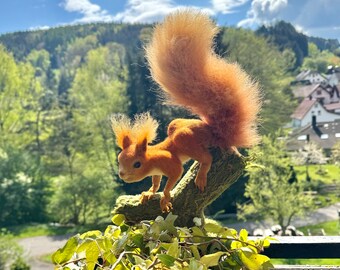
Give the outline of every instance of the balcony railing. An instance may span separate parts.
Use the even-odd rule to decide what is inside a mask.
[[[276,237],[277,241],[271,241],[270,247],[266,249],[263,254],[266,255],[272,259],[276,258],[289,259],[308,259],[315,258],[317,259],[334,258],[340,259],[340,236],[296,236],[290,237],[289,235],[284,237]],[[290,269],[288,270],[297,269],[313,270],[316,269],[320,270],[323,269],[327,270],[334,269],[340,269],[340,266],[309,266],[303,265],[289,266],[285,266],[275,266],[275,269],[283,270]]]

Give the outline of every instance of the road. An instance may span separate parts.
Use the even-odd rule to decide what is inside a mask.
[[[296,228],[325,222],[339,219],[338,211],[340,211],[340,202],[326,207],[320,208],[312,212],[304,218],[293,218],[291,225],[294,225]],[[250,232],[257,228],[265,229],[270,227],[274,224],[268,221],[260,222],[253,222],[243,222],[228,224],[222,224],[225,226],[239,230],[243,228]]]
[[[41,236],[21,239],[17,242],[24,248],[26,258],[29,258],[28,262],[31,266],[31,270],[43,270],[54,269],[53,264],[44,262],[39,259],[44,255],[50,254],[54,252],[59,248],[63,247],[70,235],[65,235],[63,236]]]
[[[65,236],[43,236],[28,238],[23,239],[19,240],[19,244],[24,247],[26,258],[29,258],[29,263],[31,267],[31,270],[44,270],[53,269],[53,265],[41,261],[40,259],[43,255],[50,254],[54,252],[59,248],[63,247],[70,235]],[[293,219],[292,225],[298,227],[315,224],[319,223],[338,219],[338,210],[340,210],[340,202],[333,205],[326,207],[321,208],[316,210],[306,217],[302,219]],[[243,228],[247,229],[250,233],[255,228],[269,228],[272,224],[249,222],[239,222],[241,223],[225,224],[223,225],[239,230]]]

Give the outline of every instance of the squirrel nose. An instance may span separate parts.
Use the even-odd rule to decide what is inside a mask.
[[[125,173],[124,172],[120,170],[119,173],[119,177],[122,178],[124,177]]]

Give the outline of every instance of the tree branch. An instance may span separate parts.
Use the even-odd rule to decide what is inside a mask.
[[[216,199],[238,179],[243,173],[246,163],[243,157],[236,154],[231,154],[216,148],[210,150],[213,157],[212,166],[208,174],[208,178],[207,185],[203,193],[195,185],[194,181],[199,164],[195,162],[176,186],[171,193],[172,196],[173,214],[178,215],[176,222],[176,226],[194,226],[193,217],[200,217],[204,222],[204,216],[203,212],[205,208]],[[161,193],[157,193],[154,197],[145,204],[140,204],[139,200],[140,195],[130,196],[132,195],[125,195],[121,196],[117,199],[116,206],[113,211],[113,214],[124,214],[127,220],[132,223],[137,223],[143,220],[155,219],[158,216],[166,216],[167,214],[161,212],[160,205],[160,201]]]

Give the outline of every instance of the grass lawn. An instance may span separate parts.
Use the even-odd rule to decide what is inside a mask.
[[[326,164],[322,165],[309,165],[308,168],[309,176],[311,177],[312,181],[319,180],[323,183],[326,184],[330,184],[339,183],[340,185],[340,167],[334,164]],[[297,178],[300,180],[305,180],[306,178],[306,166],[302,165],[304,166],[294,166],[295,172],[296,170]]]
[[[333,221],[331,221],[308,226],[300,227],[299,230],[301,230],[306,235],[308,235],[308,228],[312,233],[315,232],[320,232],[321,229],[324,229],[326,235],[335,236],[339,236],[340,234],[340,232],[339,221],[337,220]]]
[[[105,229],[106,225],[101,226],[97,224],[96,225],[76,226],[54,226],[47,224],[26,224],[22,225],[7,227],[6,229],[10,232],[17,238],[23,238],[39,236],[51,236],[58,235],[73,234],[82,233],[90,230],[97,229]]]

